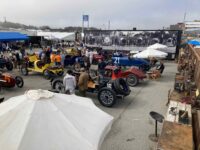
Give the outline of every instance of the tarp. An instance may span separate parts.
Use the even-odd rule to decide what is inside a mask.
[[[28,38],[28,36],[24,34],[22,34],[18,32],[0,32],[0,41],[14,41],[23,40],[27,40]]]
[[[199,46],[200,45],[200,41],[198,40],[191,40],[187,42],[189,43],[187,44],[196,45],[194,46]]]
[[[161,58],[165,58],[168,54],[164,52],[158,51],[160,50],[151,49],[147,49],[139,53],[134,55],[133,57],[138,58],[148,58],[152,57]]]
[[[23,95],[17,96],[10,99],[0,104],[0,150],[99,150],[104,138],[109,131],[112,125],[113,117],[96,107],[92,101],[88,98],[79,97],[75,95],[70,95],[54,93],[44,90],[29,90]]]

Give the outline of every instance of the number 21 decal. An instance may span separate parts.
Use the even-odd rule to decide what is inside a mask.
[[[119,60],[120,58],[119,57],[115,57],[115,61],[114,62],[115,64],[119,64]]]

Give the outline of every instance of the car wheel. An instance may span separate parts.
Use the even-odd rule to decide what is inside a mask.
[[[15,79],[17,87],[22,88],[24,84],[23,78],[19,76],[16,76]]]
[[[131,91],[127,83],[124,79],[120,78],[117,79],[113,81],[114,88],[116,91],[116,92],[125,96],[129,95]]]
[[[45,79],[50,79],[50,75],[51,76],[49,71],[47,69],[43,71],[43,75]]]
[[[76,71],[80,71],[81,66],[79,66],[81,65],[77,63],[75,64],[74,65],[74,70]]]
[[[13,64],[10,62],[9,61],[6,65],[7,70],[9,71],[13,70]]]
[[[105,87],[101,89],[100,90],[98,93],[98,99],[100,103],[104,106],[109,107],[113,106],[116,102],[116,94],[112,89]]]
[[[133,74],[131,74],[127,76],[126,80],[129,86],[133,87],[137,85],[139,81],[137,76]]]
[[[64,89],[64,86],[62,81],[61,80],[57,80],[55,81],[54,81],[52,85],[52,89],[53,89],[57,91],[59,91],[59,93],[63,93]]]
[[[26,76],[27,74],[28,76],[28,71],[27,67],[22,67],[21,70],[22,75]]]

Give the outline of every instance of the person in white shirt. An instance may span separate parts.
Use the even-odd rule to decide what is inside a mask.
[[[68,70],[66,75],[65,76],[63,80],[63,84],[65,88],[65,93],[68,94],[74,94],[75,93],[76,83],[76,79],[75,78],[72,74],[72,70]]]
[[[93,51],[90,51],[89,54],[89,59],[91,65],[93,61],[93,53],[94,55]]]

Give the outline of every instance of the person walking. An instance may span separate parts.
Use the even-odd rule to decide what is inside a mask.
[[[80,96],[86,97],[86,91],[88,88],[88,84],[89,76],[87,72],[86,73],[85,68],[81,68],[80,71],[81,73],[79,77],[78,84],[79,92]]]
[[[68,94],[74,94],[75,92],[76,84],[76,80],[74,76],[71,74],[73,73],[72,70],[68,70],[67,73],[63,79],[63,84],[65,88],[65,93]]]

